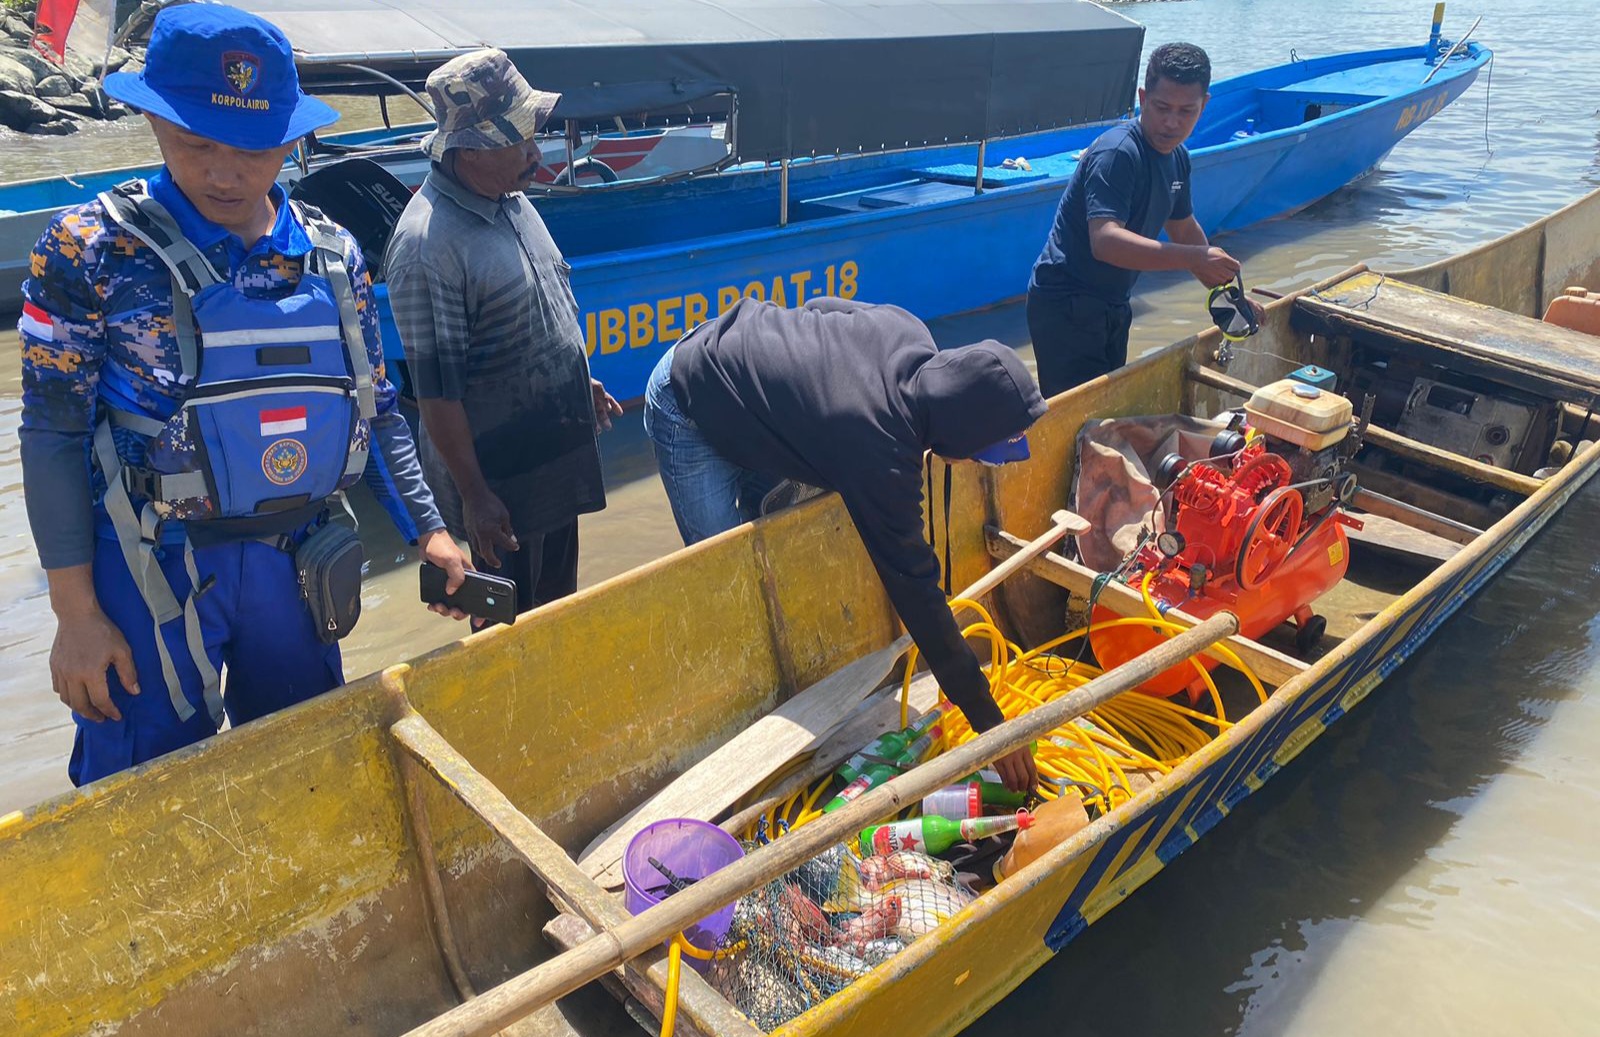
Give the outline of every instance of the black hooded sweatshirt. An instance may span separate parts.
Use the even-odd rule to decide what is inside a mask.
[[[1020,357],[993,340],[940,352],[922,322],[901,308],[822,298],[795,309],[747,298],[677,343],[670,379],[680,407],[721,455],[742,467],[803,482],[839,492],[898,614],[946,694],[977,731],[987,730],[1003,720],[973,652],[965,645],[941,589],[939,560],[922,534],[923,455],[926,449],[948,458],[962,458],[1027,429],[1047,408]]]

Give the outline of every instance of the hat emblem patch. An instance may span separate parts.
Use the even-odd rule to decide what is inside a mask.
[[[255,54],[242,51],[228,51],[223,54],[221,60],[223,76],[230,92],[212,92],[211,102],[217,106],[257,110],[269,110],[272,104],[265,98],[253,98],[249,96],[259,85],[261,78],[261,58]]]
[[[222,60],[224,77],[232,90],[240,97],[248,96],[259,84],[261,60],[257,55],[241,51],[231,51],[223,53]]]

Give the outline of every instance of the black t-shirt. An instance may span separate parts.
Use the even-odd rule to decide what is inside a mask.
[[[1089,220],[1103,218],[1115,219],[1133,232],[1154,240],[1169,220],[1186,218],[1192,214],[1189,154],[1181,145],[1165,156],[1147,144],[1137,120],[1128,120],[1108,130],[1085,149],[1058,207],[1052,230],[1034,267],[1029,287],[1058,293],[1090,295],[1110,303],[1126,303],[1139,273],[1099,261],[1093,256],[1089,239]]]

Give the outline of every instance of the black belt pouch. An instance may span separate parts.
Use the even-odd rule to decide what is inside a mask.
[[[308,536],[295,551],[293,556],[302,594],[317,627],[319,639],[324,643],[333,643],[345,637],[359,620],[361,606],[360,592],[364,553],[357,534],[342,524],[330,521],[325,523]]]

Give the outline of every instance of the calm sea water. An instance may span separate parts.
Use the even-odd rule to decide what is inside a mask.
[[[1600,487],[1579,497],[1513,566],[1363,706],[1176,862],[975,1025],[974,1035],[1028,1032],[1092,1035],[1477,1033],[1554,1035],[1600,1033],[1600,872],[1588,863],[1600,844],[1589,825],[1600,810],[1600,658],[1595,636],[1600,570],[1591,532],[1600,520]],[[1497,51],[1492,75],[1399,146],[1375,174],[1300,214],[1223,238],[1255,285],[1284,289],[1367,260],[1393,268],[1430,261],[1519,227],[1600,185],[1600,53],[1581,41],[1578,9],[1537,0],[1498,0],[1450,10],[1447,36],[1486,15],[1476,37]],[[0,812],[63,790],[71,722],[49,689],[47,660],[53,628],[23,511],[15,432],[20,410],[14,335],[0,334],[0,638],[6,656],[0,679]],[[1432,6],[1427,0],[1192,0],[1118,6],[1147,26],[1147,46],[1182,38],[1207,47],[1220,78],[1301,56],[1422,42]],[[582,580],[588,584],[670,551],[678,541],[635,413],[604,439],[610,508],[584,522]],[[417,606],[414,567],[382,515],[368,506],[362,518],[372,560],[361,625],[345,646],[350,676],[446,642],[460,630]],[[70,138],[26,139],[0,130],[0,180],[148,160],[154,147],[139,126],[124,123]],[[1152,348],[1197,330],[1205,319],[1201,289],[1183,276],[1148,276],[1136,301],[1135,348]],[[988,336],[1026,347],[1021,309],[1006,308],[937,325],[946,345]]]

